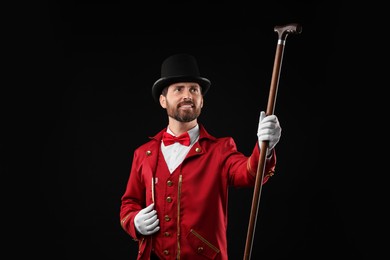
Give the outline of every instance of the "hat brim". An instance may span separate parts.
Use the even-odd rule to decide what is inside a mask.
[[[202,77],[182,76],[178,76],[174,77],[171,77],[161,78],[155,82],[152,88],[152,95],[155,100],[155,101],[159,103],[159,98],[164,88],[172,84],[180,82],[195,82],[199,84],[201,86],[202,90],[202,94],[203,96],[207,93],[209,89],[211,84],[210,80],[207,79]]]

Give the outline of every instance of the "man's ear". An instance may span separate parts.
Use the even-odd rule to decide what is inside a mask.
[[[164,108],[166,108],[166,97],[164,95],[160,95],[159,99],[160,105]]]

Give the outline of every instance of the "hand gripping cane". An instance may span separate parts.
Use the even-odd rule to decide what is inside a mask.
[[[301,33],[302,27],[298,24],[295,23],[282,26],[275,26],[274,30],[278,35],[278,39],[271,82],[269,95],[266,113],[266,115],[272,115],[274,112],[275,104],[279,81],[281,64],[282,64],[283,55],[286,39],[289,34],[297,34]],[[260,143],[261,145],[260,155],[255,183],[248,230],[245,249],[244,256],[244,260],[249,260],[251,256],[252,247],[254,236],[254,232],[256,224],[257,217],[260,198],[264,172],[265,166],[265,160],[267,152],[268,146],[268,142],[264,141]]]

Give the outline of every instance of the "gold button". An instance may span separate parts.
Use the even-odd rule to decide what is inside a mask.
[[[169,181],[168,179],[167,184],[170,188],[173,184],[174,183],[170,180]]]
[[[147,157],[148,156],[151,155],[152,152],[149,150],[147,151],[146,152]]]
[[[204,248],[200,246],[200,247],[197,248],[198,253],[199,253],[203,252]]]
[[[166,220],[164,221],[168,221],[166,222],[170,221],[171,218],[167,215],[165,215],[164,219]]]
[[[201,152],[201,148],[198,147],[194,150],[198,153]]]
[[[272,177],[274,175],[274,171],[269,171],[268,174],[268,176]]]
[[[169,255],[169,250],[165,250],[163,251],[164,255]]]
[[[171,201],[172,203],[172,198],[171,197],[167,197],[166,200],[166,201],[170,203]]]
[[[167,237],[171,236],[170,235],[170,233],[168,232],[164,232],[164,236]]]

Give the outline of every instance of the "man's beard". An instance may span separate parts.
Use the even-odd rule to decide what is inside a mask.
[[[172,106],[167,102],[167,113],[169,117],[173,118],[178,121],[181,122],[185,123],[186,122],[190,122],[198,118],[201,112],[201,107],[197,107],[195,106],[190,110],[185,109],[185,110]],[[189,104],[193,105],[193,103],[189,102],[183,102],[183,104]]]

